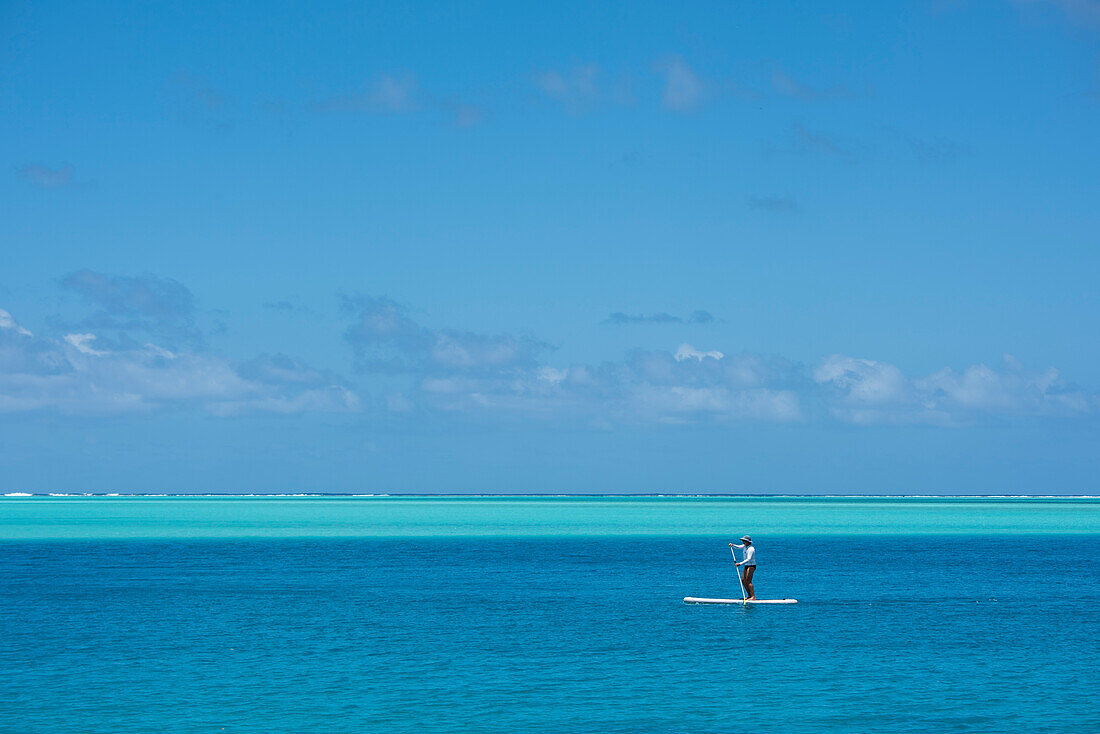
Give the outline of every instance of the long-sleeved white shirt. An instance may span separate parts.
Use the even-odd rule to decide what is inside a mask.
[[[745,544],[732,546],[736,549],[743,549],[743,561],[737,565],[756,566],[755,553],[755,547],[752,545],[746,545]]]

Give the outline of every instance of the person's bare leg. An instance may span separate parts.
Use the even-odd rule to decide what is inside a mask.
[[[745,585],[749,600],[755,600],[755,595],[752,580],[754,574],[755,568],[754,566],[747,566],[744,570],[744,585]]]

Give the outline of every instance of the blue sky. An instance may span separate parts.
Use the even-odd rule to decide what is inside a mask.
[[[1098,493],[1100,423],[1100,242],[1100,3],[1090,0],[904,3],[496,3],[2,4],[0,17],[0,491],[409,491]]]

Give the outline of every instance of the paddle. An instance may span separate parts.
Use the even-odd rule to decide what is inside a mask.
[[[737,565],[736,556],[733,545],[731,542],[729,545],[733,559],[735,563],[735,572],[738,578],[742,593],[743,600],[747,599],[744,587],[739,568]]]

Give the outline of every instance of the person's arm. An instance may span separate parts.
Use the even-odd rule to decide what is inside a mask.
[[[746,547],[743,545],[735,545],[731,542],[729,545],[731,549],[742,549]],[[735,566],[741,566],[743,562],[738,562],[735,554],[734,556]]]

